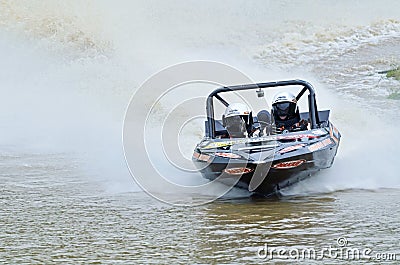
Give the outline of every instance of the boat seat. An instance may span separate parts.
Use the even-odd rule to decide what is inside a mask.
[[[263,134],[270,135],[272,131],[272,125],[271,114],[266,110],[262,110],[258,112],[257,116],[259,127],[261,132],[260,136],[265,135]],[[265,133],[264,131],[265,129]]]

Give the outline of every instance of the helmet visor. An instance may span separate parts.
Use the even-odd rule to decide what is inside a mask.
[[[225,119],[226,127],[230,136],[239,137],[243,137],[243,136],[246,131],[246,121],[245,121],[243,116],[242,116],[236,115],[238,116],[234,116],[228,117]]]
[[[286,102],[282,103],[280,103],[276,104],[276,107],[281,111],[288,111],[289,109],[290,103]]]
[[[245,115],[238,115],[236,116],[226,117],[225,120],[227,126],[234,126],[242,123],[246,125],[249,121],[249,116]]]
[[[289,112],[290,103],[286,102],[282,103],[278,103],[274,105],[274,112],[280,116],[286,116],[290,113]]]
[[[283,103],[278,103],[273,106],[274,113],[279,116],[292,116],[295,114],[296,104],[291,102],[281,102]]]

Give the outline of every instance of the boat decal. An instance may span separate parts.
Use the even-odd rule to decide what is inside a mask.
[[[197,152],[194,152],[193,155],[193,157],[201,161],[208,162],[211,157],[210,156],[205,154],[201,154]]]
[[[210,156],[208,155],[202,154],[199,156],[199,160],[206,162],[208,162],[210,158]]]
[[[315,138],[319,138],[320,136],[321,135],[307,134],[296,134],[294,135],[282,135],[276,136],[276,139],[279,140],[296,140],[304,138],[314,139]]]
[[[247,142],[247,139],[239,139],[241,140],[230,141],[212,142],[206,146],[205,146],[201,148],[208,149],[223,147],[230,146],[236,144],[243,143]]]
[[[319,133],[323,133],[325,134],[321,129],[320,132],[315,133],[317,134],[311,133],[304,134],[284,135],[280,135],[264,137],[250,138],[245,138],[234,140],[226,141],[208,142],[207,145],[201,145],[202,150],[203,149],[209,149],[225,147],[230,146],[237,144],[249,143],[265,141],[284,140],[299,140],[304,138],[313,139],[320,138],[322,134]]]
[[[321,149],[331,144],[332,144],[332,140],[329,138],[328,138],[324,139],[324,140],[311,145],[308,147],[309,151],[313,152],[317,150]]]
[[[276,137],[274,136],[265,136],[267,137],[261,136],[263,137],[259,137],[249,138],[247,142],[251,143],[258,142],[268,141],[272,141],[276,140]]]
[[[252,168],[242,167],[239,167],[235,168],[227,168],[223,171],[226,173],[232,175],[241,175],[252,172],[253,170]]]
[[[295,168],[301,165],[307,161],[303,159],[299,159],[301,160],[297,160],[281,162],[272,166],[272,168],[277,169],[288,169]]]
[[[282,154],[296,150],[297,150],[305,146],[305,144],[299,144],[291,146],[281,149],[279,152],[281,154]]]
[[[239,148],[238,150],[241,151],[251,150],[264,149],[273,149],[277,147],[278,146],[280,145],[272,144],[268,144],[270,145],[255,145],[255,146]]]
[[[334,127],[331,123],[330,128],[330,135],[332,139],[336,142],[336,145],[339,141],[338,137],[339,135],[339,133],[336,127]]]
[[[233,153],[227,152],[225,153],[221,152],[217,152],[213,154],[220,157],[231,158],[237,159],[242,157],[241,156]]]
[[[327,134],[327,131],[320,129],[315,129],[317,130],[313,130],[312,133],[319,136],[322,136]]]

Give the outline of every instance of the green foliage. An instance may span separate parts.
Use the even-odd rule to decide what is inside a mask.
[[[399,100],[400,100],[400,92],[398,91],[396,92],[391,93],[388,97],[388,99]]]
[[[391,78],[395,78],[395,79],[400,81],[400,67],[396,67],[398,68],[387,71],[386,76],[386,77]]]

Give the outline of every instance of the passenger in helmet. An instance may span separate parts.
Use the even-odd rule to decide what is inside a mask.
[[[242,103],[231,103],[226,109],[224,114],[222,118],[223,126],[228,130],[229,137],[234,138],[242,138],[247,136],[251,136],[253,120],[252,113],[246,105]]]
[[[295,96],[291,93],[287,92],[281,92],[276,95],[273,99],[272,106],[272,112],[274,119],[276,127],[278,133],[282,132],[286,130],[288,131],[299,130],[303,130],[307,129],[307,122],[303,120],[301,122],[300,117],[299,110],[297,106],[297,100]]]

